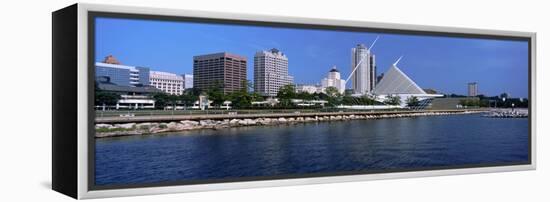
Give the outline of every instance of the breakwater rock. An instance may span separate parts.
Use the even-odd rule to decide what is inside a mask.
[[[342,115],[320,116],[306,116],[270,118],[241,119],[233,118],[235,119],[212,120],[208,119],[196,121],[194,120],[186,120],[167,122],[123,123],[125,124],[96,124],[95,126],[96,132],[95,137],[99,138],[104,137],[110,137],[136,135],[146,135],[162,133],[183,131],[205,129],[214,129],[214,130],[233,127],[260,126],[308,123],[314,122],[335,121],[359,120],[392,118],[398,118],[411,117],[459,114],[480,113],[473,111],[464,111],[462,112],[420,112],[387,114],[365,115]]]

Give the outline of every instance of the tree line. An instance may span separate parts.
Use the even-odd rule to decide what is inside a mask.
[[[264,101],[266,98],[258,93],[249,90],[253,87],[249,81],[243,81],[241,90],[228,93],[224,93],[222,84],[217,83],[206,89],[191,88],[186,90],[180,95],[172,95],[164,92],[154,93],[149,95],[155,102],[155,107],[159,109],[163,109],[170,106],[175,107],[176,105],[191,106],[197,101],[201,95],[207,96],[208,100],[211,101],[213,106],[218,107],[223,105],[225,101],[230,101],[233,108],[240,109],[263,108],[258,106],[252,106],[252,102]],[[317,92],[313,93],[303,92],[297,92],[294,85],[284,85],[278,92],[276,97],[279,102],[274,108],[296,108],[295,104],[291,101],[294,99],[307,100],[321,100],[328,101],[327,106],[350,105],[362,105],[391,104],[396,105],[400,104],[400,99],[396,96],[391,96],[383,102],[379,102],[369,96],[353,97],[349,94],[343,93],[339,93],[338,89],[334,87],[327,87],[324,92]],[[96,84],[95,93],[95,105],[100,106],[104,105],[111,106],[115,105],[121,97],[119,93],[100,90]]]

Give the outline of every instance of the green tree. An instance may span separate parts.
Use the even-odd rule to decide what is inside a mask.
[[[248,92],[244,93],[241,91],[235,91],[237,92],[230,93],[227,97],[230,102],[231,100],[232,107],[240,109],[245,108],[249,108],[251,105],[251,99],[252,97],[247,93]]]
[[[251,102],[262,98],[257,94],[248,92],[249,89],[253,88],[253,87],[248,80],[246,80],[242,82],[242,88],[238,91],[231,93],[225,98],[232,102],[232,107],[240,109],[245,108],[250,108],[251,106]]]
[[[467,100],[466,99],[462,99],[460,100],[459,101],[459,105],[463,106],[467,106]]]
[[[342,98],[342,104],[347,105],[373,105],[377,102],[373,99],[365,95],[365,96],[358,97],[354,97],[350,95],[344,95]]]
[[[384,101],[384,104],[391,105],[399,105],[401,104],[401,100],[399,96],[387,95]]]
[[[407,106],[411,107],[415,107],[419,105],[420,102],[419,101],[417,97],[415,96],[411,96],[407,98],[406,103],[407,101]]]
[[[113,105],[117,104],[118,100],[120,100],[120,96],[118,93],[102,91],[96,91],[95,94],[95,105]]]
[[[251,101],[264,101],[263,95],[262,97],[260,94],[259,94],[255,92],[254,92],[252,93],[251,94]]]
[[[163,92],[158,92],[160,93],[155,93],[151,95],[151,96],[155,102],[156,109],[157,108],[162,109],[171,104],[171,100],[170,95]]]
[[[218,81],[213,85],[207,89],[206,93],[208,97],[208,100],[212,101],[214,105],[221,106],[226,99],[223,90],[223,85]]]
[[[175,111],[177,104],[181,103],[181,99],[180,101],[179,96],[175,95],[168,95],[168,102],[169,106],[171,106]]]
[[[298,99],[309,100],[313,100],[314,98],[313,94],[311,94],[307,92],[298,92],[300,93],[296,93],[296,98]]]
[[[353,96],[348,95],[344,95],[342,98],[342,104],[347,105],[356,105],[358,104],[357,100],[352,97]]]
[[[460,101],[459,99],[459,104],[463,106],[473,107],[477,107],[482,105],[482,103],[481,101],[477,99],[461,99]],[[489,104],[487,103],[483,103],[484,104]]]
[[[292,99],[296,97],[296,91],[294,85],[285,85],[280,88],[277,94],[277,97],[280,99]]]
[[[94,101],[95,105],[115,105],[120,99],[120,94],[114,92],[104,91],[99,88],[97,82],[95,82],[94,87],[95,88]]]
[[[180,95],[178,98],[179,101],[186,107],[190,105],[191,105],[198,100],[198,96],[193,94],[192,92],[184,92],[184,94]]]
[[[329,86],[331,87],[327,87],[325,90],[325,92],[328,96],[332,97],[336,97],[341,95],[340,94],[337,88],[332,86]]]
[[[359,104],[362,105],[373,105],[377,102],[375,100],[366,95],[359,97],[358,100]]]
[[[191,95],[199,97],[197,96],[201,95],[201,91],[202,93],[201,89],[197,88],[187,88],[189,89],[185,89],[184,92],[185,95]]]
[[[328,101],[328,105],[332,106],[336,106],[342,104],[343,102],[343,98],[339,92],[337,88],[330,86],[332,87],[327,87],[325,90],[326,97],[326,101]]]
[[[296,97],[296,91],[294,85],[285,85],[280,88],[277,94],[277,99],[278,97],[280,102],[279,104],[284,107],[287,107],[292,106],[291,99],[295,99]]]

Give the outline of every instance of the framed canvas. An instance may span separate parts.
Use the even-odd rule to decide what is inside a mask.
[[[76,4],[53,12],[53,107],[53,190],[77,198],[90,198],[322,183],[525,170],[535,169],[535,33],[524,32],[302,18],[89,4]]]

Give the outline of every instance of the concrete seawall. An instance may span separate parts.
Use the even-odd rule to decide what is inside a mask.
[[[419,110],[413,111],[409,110],[387,111],[362,111],[340,112],[319,112],[297,113],[267,113],[263,114],[259,113],[255,114],[213,114],[191,115],[160,115],[146,116],[124,117],[96,117],[95,123],[103,123],[107,124],[111,123],[132,123],[155,122],[180,121],[183,120],[207,120],[242,119],[269,118],[277,118],[281,117],[285,118],[296,117],[308,117],[323,116],[354,115],[383,115],[402,114],[423,113],[427,113],[431,112],[436,113],[450,113],[473,112],[488,111],[483,109],[473,109],[469,110],[461,109],[451,110]]]
[[[432,110],[428,111],[403,111],[381,112],[341,112],[319,113],[289,114],[263,114],[237,115],[214,115],[184,116],[170,117],[170,119],[165,119],[165,117],[159,118],[154,121],[140,117],[127,117],[129,119],[115,120],[119,122],[100,123],[96,123],[95,127],[96,131],[95,137],[99,138],[104,137],[110,137],[136,135],[145,135],[170,132],[174,132],[203,129],[220,129],[233,127],[277,125],[313,122],[336,121],[358,120],[392,118],[445,115],[460,114],[481,113],[486,111],[480,110]]]

